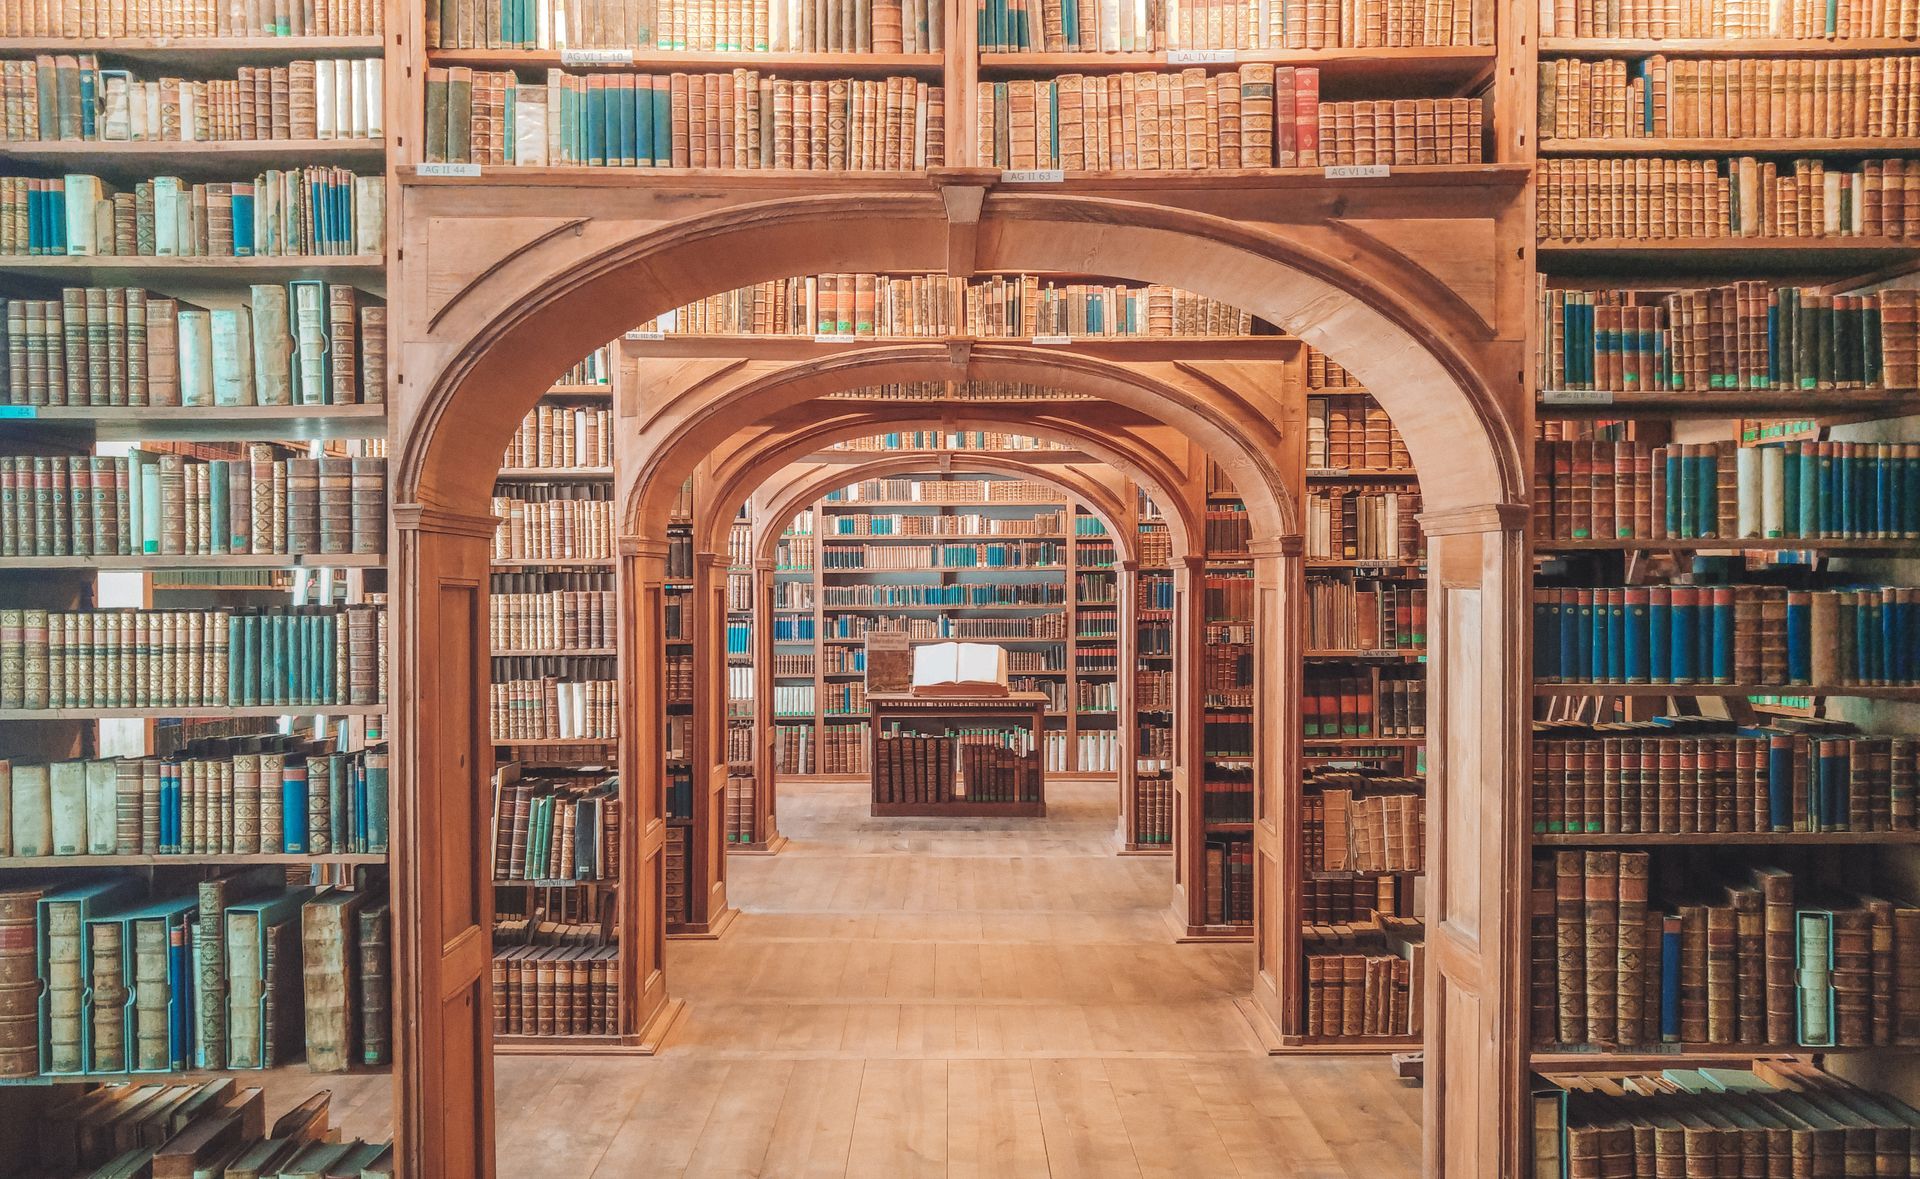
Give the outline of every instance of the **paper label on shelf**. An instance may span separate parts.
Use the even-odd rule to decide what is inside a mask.
[[[569,48],[561,50],[561,65],[566,66],[596,66],[629,65],[635,60],[632,48]]]
[[[1037,335],[1032,338],[1033,345],[1050,346],[1056,346],[1071,345],[1072,337],[1068,335]]]
[[[422,163],[417,166],[417,175],[424,177],[443,177],[476,178],[481,176],[481,165],[474,163]]]
[[[31,419],[37,417],[37,407],[30,405],[0,405],[0,419]]]
[[[1168,65],[1186,65],[1231,64],[1237,62],[1236,50],[1229,48],[1224,49],[1175,49],[1166,51],[1166,61]]]
[[[636,329],[625,332],[623,339],[637,341],[657,341],[664,340],[665,336],[664,331],[656,330],[640,330]]]
[[[1065,177],[1063,169],[1019,169],[1015,170],[1003,170],[1001,177],[1003,183],[1041,184],[1046,183],[1064,183]]]
[[[1390,176],[1390,166],[1383,164],[1369,165],[1329,165],[1324,168],[1325,179],[1333,179],[1384,178]]]
[[[1543,390],[1540,395],[1542,404],[1552,406],[1608,406],[1613,404],[1614,396],[1612,391],[1604,390]]]
[[[852,333],[818,333],[813,338],[815,343],[826,344],[848,344],[856,342],[857,337]]]

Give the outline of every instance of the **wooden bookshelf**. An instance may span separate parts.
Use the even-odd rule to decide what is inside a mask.
[[[111,852],[65,855],[0,855],[0,887],[122,881],[131,892],[92,911],[95,919],[153,901],[210,904],[206,882],[255,868],[262,900],[275,880],[366,894],[381,904],[399,813],[355,815],[356,807],[378,805],[378,788],[400,791],[399,773],[357,794],[353,774],[376,774],[372,751],[385,749],[387,702],[26,709],[0,709],[16,784],[27,764],[78,759],[111,765],[122,757],[205,767],[206,779],[239,772],[229,760],[244,747],[200,743],[214,737],[235,737],[319,769],[304,787],[317,801],[308,835],[298,837],[289,823],[278,846],[318,848],[304,852],[157,850],[170,847],[270,847],[260,828],[246,834],[237,806],[223,815],[198,785],[178,799],[180,829],[153,842],[173,804],[156,791],[137,800],[148,822],[115,829]],[[275,442],[274,458],[384,459],[389,373],[366,362],[356,319],[352,343],[324,323],[307,347],[321,349],[322,395],[343,404],[127,405],[147,397],[146,389],[117,389],[118,404],[0,405],[0,437],[11,455],[120,455],[130,443],[147,454],[168,449],[191,454],[190,471],[215,458],[245,460],[249,443]],[[285,552],[0,557],[0,609],[30,605],[69,610],[195,610],[229,606],[358,605],[386,597],[385,552],[324,553],[288,535]],[[209,311],[248,306],[249,286],[311,280],[355,289],[360,308],[384,304],[389,291],[385,243],[372,254],[291,254],[276,256],[9,255],[0,258],[0,299],[44,299],[74,288],[135,287]],[[252,141],[101,141],[8,142],[3,153],[11,175],[97,174],[123,194],[160,175],[207,183],[248,182],[263,170],[332,164],[384,179],[389,142],[383,138]],[[387,37],[0,37],[0,58],[90,54],[139,78],[232,79],[237,69],[311,58],[380,59],[388,48]],[[214,1067],[128,1074],[87,1055],[84,1072],[56,1075],[44,1043],[37,1076],[1,1078],[0,1121],[27,1124],[43,1087],[124,1079],[158,1083],[238,1075],[243,1085],[297,1088],[313,1085],[295,1030],[291,1065],[228,1072],[227,1034],[192,1025],[170,1053],[191,1060],[210,1050]],[[372,1006],[348,1010],[349,1029],[367,1017],[389,1025],[366,1042],[348,1032],[351,1073],[387,1072],[400,1017],[391,988],[399,959],[389,951],[386,961],[364,977]],[[218,348],[202,359],[209,380],[224,382],[219,400],[271,400],[284,393]],[[190,387],[188,349],[149,339],[147,346],[173,352],[180,391]],[[347,971],[362,973],[353,918],[341,949]],[[331,800],[325,764],[314,758],[350,759]],[[297,989],[302,971],[328,973],[302,953],[288,964]],[[284,807],[298,778],[290,775],[264,796]],[[204,481],[183,499],[186,513],[203,512]],[[73,323],[69,320],[68,372],[90,360],[71,347]],[[365,694],[355,680],[355,698],[385,701],[384,681]],[[257,578],[217,576],[228,570],[285,571]],[[197,938],[213,936],[204,917],[188,918]],[[57,204],[42,210],[73,223],[74,212]],[[219,995],[227,988],[228,961],[216,967]],[[128,359],[96,354],[101,372]],[[305,920],[296,901],[293,918],[296,944]],[[112,981],[87,975],[90,995]],[[332,984],[350,996],[361,986],[342,979]],[[95,509],[75,505],[72,515],[81,522]],[[108,399],[96,374],[93,401]],[[348,666],[342,661],[341,693],[348,692]],[[397,220],[397,199],[387,200],[388,217]],[[202,769],[174,770],[197,779]],[[283,510],[293,516],[293,489]]]

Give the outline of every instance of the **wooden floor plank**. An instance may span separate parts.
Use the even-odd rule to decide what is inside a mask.
[[[495,1060],[499,1175],[504,1179],[582,1179],[637,1175],[765,1176],[792,1179],[1025,1176],[1337,1179],[1412,1179],[1420,1173],[1419,1093],[1392,1079],[1381,1057],[1267,1058],[1232,1001],[1253,987],[1250,946],[1174,944],[1161,916],[1172,887],[1167,859],[1112,855],[1112,786],[1052,783],[1046,820],[872,820],[858,784],[782,788],[781,827],[793,842],[778,855],[729,859],[729,899],[743,914],[722,939],[668,943],[668,985],[689,1009],[658,1057],[501,1056]],[[270,1104],[284,1110],[310,1091],[330,1088],[343,1133],[376,1139],[390,1133],[392,1086],[385,1077],[290,1075],[271,1089]]]

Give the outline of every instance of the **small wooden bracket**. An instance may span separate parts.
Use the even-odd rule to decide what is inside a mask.
[[[942,183],[939,190],[948,221],[948,251],[947,270],[950,275],[972,277],[975,273],[979,219],[988,187],[975,181],[970,183]]]

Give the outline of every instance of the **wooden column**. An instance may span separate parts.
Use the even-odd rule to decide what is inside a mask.
[[[1175,676],[1174,791],[1172,838],[1175,853],[1173,905],[1170,914],[1177,936],[1185,937],[1205,924],[1204,897],[1192,884],[1204,871],[1202,795],[1204,722],[1202,662],[1205,650],[1205,554],[1185,554],[1174,559],[1173,667]]]
[[[773,637],[775,560],[757,556],[753,565],[754,626],[751,649],[754,678],[753,729],[753,770],[755,777],[755,818],[754,841],[749,850],[776,852],[788,842],[779,833],[777,819],[777,759],[775,751],[773,719],[774,653]]]
[[[392,560],[396,584],[407,590],[391,597],[394,675],[390,690],[395,779],[392,850],[395,1130],[400,1169],[413,1179],[491,1176],[494,1168],[491,1036],[491,886],[488,590],[494,517],[457,514],[419,503],[393,508]]]
[[[1277,1032],[1296,1032],[1293,1006],[1286,1001],[1289,980],[1299,975],[1301,866],[1298,855],[1302,747],[1301,680],[1304,648],[1304,538],[1292,536],[1251,543],[1255,585],[1254,749],[1256,777],[1254,826],[1255,1004]]]
[[[725,831],[727,762],[725,748],[728,702],[726,642],[726,583],[729,567],[727,554],[701,550],[694,555],[691,603],[694,670],[694,700],[691,749],[693,780],[693,843],[687,863],[688,921],[678,936],[717,937],[738,913],[727,907],[725,881],[726,851]],[[706,537],[710,531],[696,527],[695,537]]]
[[[1136,821],[1137,748],[1139,721],[1136,705],[1137,650],[1136,582],[1139,566],[1137,558],[1120,559],[1116,566],[1116,603],[1118,623],[1117,729],[1122,745],[1116,765],[1116,780],[1119,797],[1117,838],[1119,849],[1124,850],[1132,839]],[[1130,517],[1123,525],[1134,527]]]
[[[664,594],[667,542],[629,537],[621,539],[617,590],[622,718],[619,729],[623,816],[621,1001],[623,1032],[648,1052],[656,1048],[684,1004],[668,995],[664,970],[664,884],[666,841],[664,751]]]
[[[1428,861],[1424,1124],[1427,1173],[1456,1179],[1525,1173],[1531,1134],[1526,1094],[1528,928],[1525,849],[1530,657],[1528,643],[1530,572],[1526,505],[1507,503],[1421,516],[1430,537],[1428,636]]]

